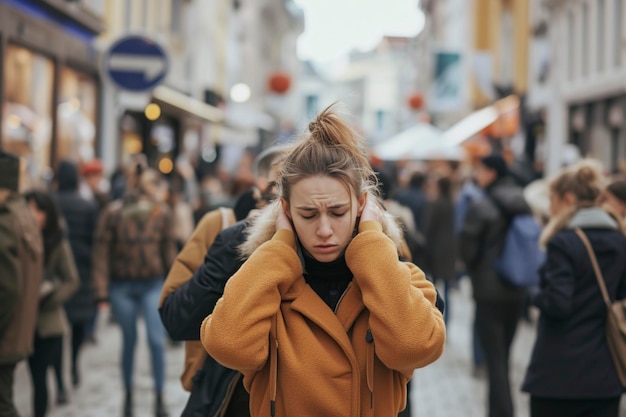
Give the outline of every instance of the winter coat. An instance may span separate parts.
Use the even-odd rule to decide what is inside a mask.
[[[92,273],[97,299],[106,299],[108,295],[108,285],[109,279],[113,281],[142,281],[165,277],[176,256],[176,249],[172,226],[173,222],[171,211],[166,204],[140,199],[136,201],[118,200],[107,205],[100,215],[94,245],[92,263],[93,268]]]
[[[397,201],[404,206],[408,207],[413,214],[415,227],[417,230],[423,233],[424,229],[424,210],[427,203],[427,199],[425,193],[420,189],[414,188],[399,189],[394,195],[393,199]]]
[[[607,310],[590,259],[583,243],[573,230],[577,226],[585,232],[595,252],[611,300],[626,298],[626,237],[618,229],[618,221],[600,208],[587,208],[563,215],[573,214],[568,222],[551,231],[547,246],[547,260],[541,271],[540,290],[532,300],[541,312],[537,328],[537,337],[522,389],[535,397],[561,399],[598,399],[619,397],[623,391],[607,344],[606,325]]]
[[[333,312],[305,281],[302,264],[297,252],[295,235],[291,231],[277,230],[273,237],[258,247],[228,283],[212,314],[206,318],[201,327],[201,341],[209,353],[223,365],[240,370],[244,375],[244,384],[250,393],[251,416],[270,416],[270,402],[279,416],[395,416],[406,404],[406,384],[416,369],[430,364],[442,354],[445,341],[445,328],[441,314],[435,305],[437,291],[414,264],[398,261],[398,249],[377,222],[365,221],[359,224],[359,232],[348,246],[345,257],[354,278]]]
[[[200,327],[203,321],[212,311],[217,301],[222,295],[227,281],[239,268],[242,261],[237,249],[244,240],[248,222],[241,221],[218,233],[205,256],[203,263],[195,272],[191,278],[164,298],[159,310],[163,322],[171,338],[175,340],[186,340],[186,347],[191,346],[192,341],[198,341],[200,337]],[[206,350],[200,345],[201,352],[195,351],[195,347],[186,350],[186,358],[185,369],[181,379],[186,388],[190,389],[201,378],[208,392],[201,398],[205,399],[202,409],[190,410],[191,400],[188,404],[183,415],[197,415],[210,416],[219,415],[233,401],[248,403],[248,395],[241,383],[241,374],[237,371],[223,366],[207,355]],[[205,228],[208,233],[219,228],[213,226],[209,231]],[[203,367],[197,372],[192,371],[199,366]],[[193,375],[193,384],[187,379]],[[197,229],[200,233],[201,222]]]
[[[48,281],[52,283],[53,287],[52,291],[47,295],[40,299],[39,312],[37,319],[36,332],[40,337],[45,338],[65,335],[69,330],[67,316],[64,308],[64,304],[76,291],[80,284],[78,273],[76,268],[69,243],[64,239],[59,245],[54,248],[45,266],[44,281]]]
[[[180,310],[187,308],[195,308],[206,304],[200,304],[186,305],[184,301],[179,305],[169,301],[164,311],[162,308],[169,295],[180,290],[180,287],[191,279],[195,272],[202,264],[203,259],[214,242],[216,236],[221,230],[234,222],[234,214],[232,210],[223,208],[212,211],[204,216],[191,236],[176,258],[164,282],[159,303],[161,317],[169,334],[173,338],[181,324],[188,324],[189,320],[181,317]],[[188,340],[185,344],[185,364],[181,378],[182,385],[187,391],[191,390],[193,383],[192,379],[197,370],[201,368],[206,356],[206,352],[199,342],[199,328],[202,320],[210,311],[204,313],[195,325],[196,337],[182,340]],[[170,315],[177,316],[172,320],[166,320],[171,318]]]
[[[33,352],[33,339],[39,303],[39,292],[43,268],[43,250],[41,233],[29,208],[23,197],[17,193],[0,196],[0,255],[0,314],[0,365],[14,364],[27,357]]]
[[[84,199],[77,191],[61,190],[56,194],[57,203],[65,221],[68,238],[80,280],[79,290],[65,303],[66,314],[70,323],[88,323],[93,317],[96,310],[93,285],[91,276],[93,243],[98,219],[98,206],[92,201]]]
[[[453,201],[440,198],[436,200],[428,203],[425,212],[425,232],[428,249],[427,253],[428,257],[425,267],[435,280],[440,280],[451,282],[455,279],[456,271],[455,265],[457,252],[456,247],[456,236],[454,230],[454,206]]]
[[[494,271],[493,264],[502,251],[505,237],[510,220],[515,215],[530,213],[530,209],[524,198],[522,189],[515,185],[510,178],[505,177],[498,180],[485,190],[485,195],[471,202],[464,219],[459,239],[459,246],[460,254],[472,282],[474,300],[480,301],[501,302],[519,302],[526,295],[524,289],[516,288],[506,284],[502,278]]]

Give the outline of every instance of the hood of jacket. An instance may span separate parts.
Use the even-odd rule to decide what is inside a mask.
[[[244,260],[251,255],[255,250],[265,242],[271,239],[276,231],[276,221],[282,208],[279,199],[260,210],[258,214],[250,220],[251,224],[246,233],[247,235],[246,240],[239,248],[239,253]],[[385,212],[382,228],[384,233],[394,242],[400,251],[402,241],[402,231],[399,225],[397,218],[388,212]]]
[[[564,229],[587,228],[610,229],[617,230],[626,235],[623,223],[619,217],[619,215],[615,213],[607,207],[593,206],[587,207],[574,206],[557,215],[552,217],[544,229],[540,238],[540,242],[543,247],[559,232]]]
[[[67,161],[62,161],[59,165],[57,172],[57,177],[58,191],[76,191],[78,188],[79,178],[77,166],[73,162]]]
[[[487,193],[500,210],[508,217],[510,217],[521,214],[527,214],[532,212],[524,196],[522,188],[518,186],[510,177],[503,177],[505,178],[498,179],[492,186],[487,189]]]

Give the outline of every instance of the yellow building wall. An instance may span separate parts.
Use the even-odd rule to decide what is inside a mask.
[[[513,69],[512,80],[514,91],[519,94],[525,94],[527,89],[528,65],[528,46],[530,34],[529,13],[529,0],[474,0],[474,48],[476,52],[484,52],[490,54],[492,61],[492,81],[497,83],[500,79],[503,71],[502,40],[502,24],[503,14],[507,9],[511,10],[513,21]],[[481,92],[474,79],[472,86],[472,94],[474,105],[480,107],[491,104],[489,99]]]

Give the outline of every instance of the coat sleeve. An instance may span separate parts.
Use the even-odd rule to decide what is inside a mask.
[[[270,241],[266,242],[257,249],[228,282],[225,288],[223,297],[218,301],[212,314],[205,319],[201,328],[201,341],[208,353],[224,366],[238,370],[245,374],[257,371],[263,367],[268,358],[269,346],[268,342],[272,318],[278,313],[282,297],[297,278],[302,275],[302,266],[295,250],[295,238],[292,232],[285,230],[278,230]],[[267,264],[271,259],[271,269]]]
[[[13,228],[9,227],[10,222],[0,222],[0,236],[4,236],[0,241],[0,340],[3,340],[4,334],[11,324],[15,312],[15,308],[20,297],[19,283],[20,273],[20,260],[18,256],[17,241],[17,237]],[[3,214],[3,216],[11,216],[10,212],[9,214]]]
[[[64,240],[56,250],[57,252],[54,258],[54,265],[51,265],[51,269],[46,268],[47,273],[51,273],[54,279],[55,287],[51,294],[41,302],[40,307],[45,308],[62,305],[75,293],[79,286],[80,282],[77,270],[72,252],[68,242]]]
[[[218,234],[206,255],[203,264],[196,270],[191,279],[165,298],[160,310],[162,320],[171,337],[175,340],[200,340],[200,327],[203,321],[213,310],[217,301],[222,295],[227,281],[237,270],[239,266],[237,248],[243,239],[243,230],[237,229],[239,234],[232,236],[234,229],[228,229]]]
[[[168,273],[162,289],[159,306],[162,306],[166,297],[190,279],[196,270],[202,263],[203,258],[214,241],[217,234],[221,229],[221,214],[219,210],[213,210],[203,216],[195,230],[185,245],[175,259]]]
[[[380,225],[376,222],[368,221],[360,224],[358,234],[349,245],[346,254],[346,260],[362,292],[363,302],[370,313],[369,323],[375,343],[377,356],[388,367],[399,371],[410,377],[414,369],[425,366],[433,362],[442,354],[445,343],[446,333],[442,315],[435,305],[437,296],[434,285],[426,279],[424,273],[413,264],[399,261],[394,243],[383,233]]]
[[[570,316],[573,312],[573,299],[575,284],[575,275],[574,264],[571,259],[557,242],[554,239],[547,244],[547,254],[546,261],[540,281],[540,291],[537,292],[532,300],[534,305],[538,307],[542,313],[556,319],[564,319]]]
[[[480,206],[475,202],[471,202],[462,223],[459,240],[459,245],[460,257],[466,266],[471,266],[478,260],[483,246],[482,237],[484,229],[484,223],[480,211]]]
[[[96,231],[94,237],[94,241],[92,255],[92,279],[95,292],[95,297],[96,301],[106,300],[108,297],[110,248],[114,233],[114,228],[112,222],[112,218],[111,204],[117,204],[114,202],[104,208],[99,216]]]
[[[163,268],[164,274],[170,269],[176,257],[176,243],[174,229],[174,217],[173,212],[164,206],[163,210],[164,222],[164,229],[160,244],[161,257],[163,261]]]

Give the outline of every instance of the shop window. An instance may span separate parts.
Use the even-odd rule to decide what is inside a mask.
[[[57,111],[57,117],[58,123],[56,149],[56,160],[70,159],[78,163],[92,160],[95,156],[96,121],[97,105],[97,84],[94,78],[70,68],[65,67],[60,69],[59,99]]]
[[[26,48],[10,44],[7,46],[4,67],[4,79],[5,97],[2,108],[3,126],[1,144],[3,150],[19,155],[25,163],[25,173],[22,186],[29,187],[41,185],[51,176],[50,159],[52,132],[52,100],[54,77],[54,66],[51,60]]]

